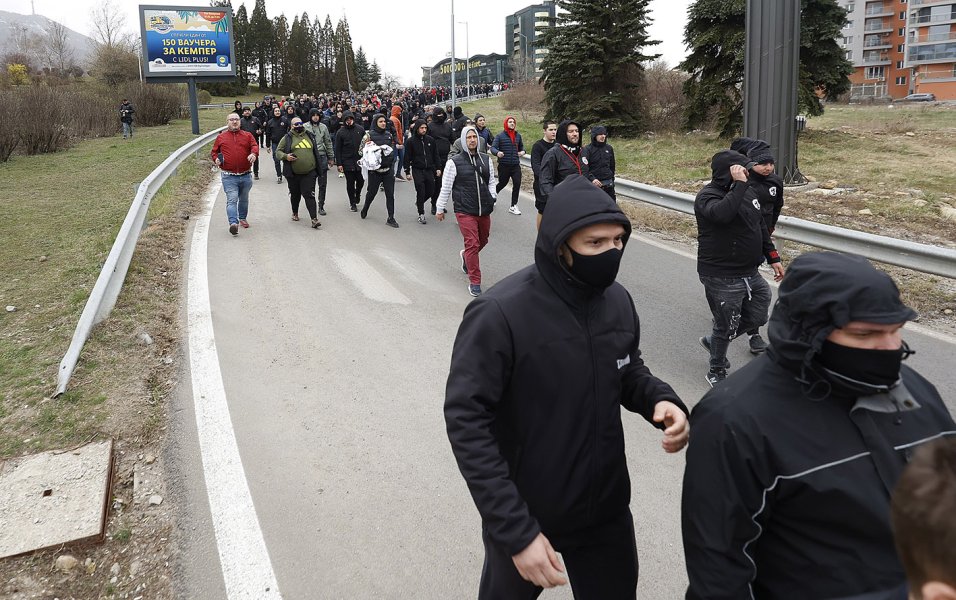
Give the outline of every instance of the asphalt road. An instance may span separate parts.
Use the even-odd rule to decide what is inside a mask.
[[[466,276],[459,270],[460,235],[453,219],[416,223],[412,183],[396,183],[398,230],[385,226],[384,194],[379,193],[366,221],[348,210],[343,181],[330,172],[327,215],[320,230],[311,230],[303,204],[299,222],[292,222],[286,184],[277,185],[266,162],[251,194],[250,227],[234,239],[228,232],[222,193],[216,197],[207,241],[209,301],[225,396],[248,487],[281,596],[290,599],[474,598],[482,560],[478,515],[457,469],[443,428],[442,405],[451,347],[468,296]],[[643,356],[654,373],[670,383],[691,407],[706,392],[707,356],[696,340],[710,328],[710,317],[689,249],[642,238],[630,241],[618,280],[633,293],[641,319]],[[639,598],[681,598],[686,581],[680,539],[679,500],[684,456],[663,453],[658,432],[636,415],[624,413],[640,562]],[[181,544],[179,594],[189,598],[227,598],[205,483],[188,376],[174,412],[172,455],[182,467],[175,480],[184,510],[178,537]],[[481,257],[485,288],[532,261],[536,222],[531,199],[521,196],[522,216],[507,214],[505,199],[494,214],[490,242]],[[910,332],[905,337],[917,352],[910,362],[939,387],[952,410],[956,405],[953,342]],[[751,359],[741,340],[732,346],[729,358],[736,367]],[[542,598],[571,598],[570,589],[545,592]],[[227,497],[241,504],[241,490],[227,490]]]

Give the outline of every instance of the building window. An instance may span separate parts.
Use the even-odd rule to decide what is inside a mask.
[[[843,29],[851,29],[853,26],[853,21],[851,20],[847,20],[845,25]]]
[[[904,44],[899,44],[897,47],[897,52],[902,53],[904,52],[905,48],[904,49]]]
[[[904,61],[897,61],[896,63],[896,67],[897,69],[901,69],[904,68]]]
[[[899,19],[903,21],[907,20],[906,19],[906,15],[905,11],[901,11],[899,14]]]
[[[845,56],[846,60],[851,61],[852,61],[852,58],[853,54],[852,50],[848,50],[845,52]]]
[[[905,28],[899,28],[898,31],[898,35],[901,37],[905,36]]]
[[[854,11],[855,5],[855,4],[851,2],[847,5],[847,9],[848,13],[852,13]]]
[[[884,67],[880,66],[876,67],[866,67],[865,74],[865,79],[877,79],[881,80],[884,79]]]
[[[905,85],[907,82],[907,77],[905,76],[899,76],[901,77],[896,77],[895,82],[896,85]]]

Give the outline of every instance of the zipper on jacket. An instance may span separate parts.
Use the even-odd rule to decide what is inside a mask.
[[[588,349],[592,367],[592,397],[595,401],[592,406],[592,427],[593,445],[591,455],[590,475],[587,514],[589,520],[593,519],[595,511],[595,500],[597,481],[597,474],[598,466],[597,461],[599,436],[598,431],[597,380],[598,371],[595,358],[590,326],[590,301],[585,304],[585,327],[588,340]]]

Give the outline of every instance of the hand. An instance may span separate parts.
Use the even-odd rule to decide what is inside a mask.
[[[505,155],[503,151],[499,151],[497,154],[497,155],[499,158],[503,158]]]
[[[255,163],[257,159],[257,155],[253,153],[250,153],[250,154],[247,158],[250,164],[251,164]]]
[[[730,174],[733,180],[742,182],[746,182],[749,176],[746,168],[740,165],[734,165],[730,166]]]
[[[340,165],[337,168],[338,172],[342,173],[343,171],[344,173],[344,167]]]
[[[603,188],[603,185],[600,180],[594,179],[596,180],[592,180],[592,184],[596,187],[601,188]]]
[[[527,153],[526,152],[522,150],[523,151],[519,151],[518,154],[519,157],[523,156]]]
[[[774,281],[778,282],[782,280],[785,274],[785,270],[782,263],[778,262],[770,264],[774,272]]]
[[[286,156],[286,160],[289,162],[293,162],[298,158],[293,154],[287,154]]]
[[[436,170],[436,175],[437,177],[441,177],[442,175],[442,170],[438,169],[440,170]]]
[[[217,166],[221,166],[221,162],[218,157],[216,158],[215,159],[215,163]]]
[[[663,423],[665,427],[662,445],[665,452],[671,453],[678,452],[686,446],[689,436],[689,423],[686,414],[674,403],[667,401],[660,401],[655,406],[653,421],[657,423]]]
[[[444,211],[440,211],[435,214],[437,221],[442,222],[444,219],[445,214]]]
[[[563,575],[564,569],[549,541],[543,534],[539,533],[535,539],[523,550],[511,558],[522,578],[538,586],[545,588],[551,588],[566,584],[567,580]]]

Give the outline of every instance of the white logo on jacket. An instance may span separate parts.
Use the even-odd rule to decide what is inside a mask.
[[[619,370],[625,366],[629,364],[630,364],[631,360],[629,355],[627,355],[623,358],[617,360],[617,367]]]
[[[752,203],[758,211],[761,207],[760,206],[759,200],[755,198],[755,199],[752,200]]]
[[[777,193],[777,188],[775,187],[771,187],[769,190],[769,194],[773,197],[775,197]]]

